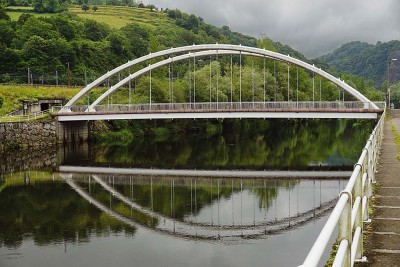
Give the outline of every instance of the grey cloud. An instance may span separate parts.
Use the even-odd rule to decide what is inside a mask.
[[[400,1],[392,0],[334,0],[245,0],[147,0],[146,3],[150,3],[162,8],[178,8],[188,13],[192,13],[203,18],[207,22],[219,26],[228,25],[232,30],[257,37],[263,32],[272,39],[287,44],[300,51],[309,57],[314,57],[331,51],[335,48],[346,42],[359,40],[374,43],[378,41],[385,41],[400,39],[400,17],[398,13],[400,9]]]

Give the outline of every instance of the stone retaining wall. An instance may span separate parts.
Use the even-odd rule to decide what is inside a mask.
[[[56,169],[57,165],[57,146],[47,147],[42,148],[36,147],[24,148],[16,150],[11,153],[6,151],[0,154],[0,173],[7,173],[20,171],[31,170],[41,170],[45,169],[52,170]]]
[[[14,148],[27,147],[39,147],[43,148],[53,146],[57,144],[57,121],[36,121],[34,122],[4,123],[0,123],[0,152],[6,150]]]

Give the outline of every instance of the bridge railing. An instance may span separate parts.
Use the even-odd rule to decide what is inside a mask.
[[[329,247],[329,242],[336,227],[338,226],[338,233],[337,242],[339,245],[332,266],[353,266],[354,262],[366,260],[363,256],[363,222],[369,222],[368,205],[369,199],[372,194],[372,184],[375,180],[375,174],[378,157],[378,153],[381,145],[385,114],[383,114],[370,136],[364,148],[358,161],[354,166],[354,170],[345,189],[340,194],[340,198],[306,258],[302,266],[312,267],[318,266],[324,252]]]
[[[0,123],[15,122],[24,122],[38,119],[42,118],[46,116],[50,113],[50,110],[43,110],[45,111],[36,112],[26,115],[9,115],[2,117],[0,117]]]
[[[284,102],[207,102],[185,103],[171,103],[125,104],[116,104],[100,105],[96,106],[95,111],[98,112],[158,112],[166,111],[175,112],[185,111],[190,112],[215,111],[265,111],[289,111],[293,110],[306,111],[311,111],[324,110],[328,111],[359,110],[363,110],[374,109],[369,102],[350,101],[344,102],[339,101],[325,102],[314,101],[304,102],[286,101]],[[73,106],[69,109],[73,112],[85,112],[89,106]]]

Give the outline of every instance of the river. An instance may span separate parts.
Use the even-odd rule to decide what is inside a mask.
[[[153,175],[147,176],[113,173],[98,173],[58,172],[61,166],[106,167],[116,169],[138,169],[243,170],[341,170],[350,170],[356,161],[373,124],[350,120],[273,120],[252,122],[238,128],[224,126],[220,132],[211,134],[203,133],[147,137],[136,139],[131,144],[105,143],[64,146],[40,153],[32,151],[8,154],[2,157],[0,184],[0,266],[242,266],[296,266],[302,263],[333,207],[339,193],[346,184],[346,180],[320,177],[311,179],[290,178],[230,178]],[[329,257],[329,252],[325,252],[324,261]]]

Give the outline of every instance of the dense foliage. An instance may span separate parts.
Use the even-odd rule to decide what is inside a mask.
[[[390,87],[390,92],[391,102],[394,108],[399,109],[400,107],[400,83],[396,83]]]
[[[258,40],[252,37],[233,32],[226,26],[219,28],[205,23],[202,18],[175,10],[154,11],[150,9],[142,11],[141,15],[150,19],[145,24],[143,19],[122,25],[118,29],[111,23],[106,24],[93,19],[84,19],[71,12],[65,12],[49,16],[34,16],[29,13],[23,13],[16,21],[12,21],[4,9],[0,8],[0,82],[83,85],[88,82],[131,59],[168,48],[203,43],[226,43],[260,47],[292,56],[307,61],[303,55],[289,47],[265,38]],[[336,100],[344,99],[337,86],[306,70],[268,59],[244,57],[240,66],[238,56],[222,56],[197,59],[196,70],[188,62],[178,63],[154,71],[152,85],[152,102],[190,102],[196,94],[196,101],[204,102],[213,101],[271,101],[296,100],[303,101]],[[126,95],[117,95],[106,101],[115,101],[119,103],[149,102],[149,77],[146,75],[134,81],[134,93],[129,99]],[[383,100],[383,94],[375,91],[372,83],[365,82],[353,75],[341,75],[344,79],[373,100]],[[140,10],[134,7],[125,7],[107,12],[123,12],[127,10]],[[103,86],[109,86],[119,80],[120,76],[109,79]],[[196,79],[196,93],[192,82],[194,75]],[[138,71],[133,68],[120,75],[127,75],[129,71]],[[346,95],[345,100],[353,99]],[[242,74],[242,80],[237,79]]]
[[[344,169],[353,164],[359,156],[357,147],[363,146],[374,125],[374,121],[336,120],[289,120],[226,119],[222,120],[188,120],[114,121],[109,123],[114,132],[99,142],[93,150],[91,165],[99,164],[104,166],[115,165],[129,167],[152,168],[226,169],[297,169],[312,168],[313,164],[329,162],[328,166],[335,166]],[[116,135],[127,129],[135,135],[135,140],[124,143]],[[315,149],[324,146],[324,150]]]
[[[50,182],[38,183],[34,186],[30,185],[24,185],[24,179],[11,179],[10,183],[15,183],[8,187],[6,182],[5,187],[1,188],[0,195],[2,200],[0,203],[0,246],[20,247],[25,237],[30,237],[38,246],[43,246],[62,242],[71,243],[77,242],[77,236],[79,236],[79,242],[89,242],[93,236],[107,235],[110,231],[116,233],[123,233],[128,236],[134,236],[136,232],[136,228],[131,227],[107,215],[96,208],[83,198],[81,198],[65,183],[57,183]],[[98,200],[107,203],[108,195],[103,191],[96,190],[96,196]],[[143,218],[142,214],[138,219],[139,220]],[[30,177],[31,181],[36,178]]]
[[[22,14],[17,21],[11,21],[5,10],[0,8],[0,56],[1,60],[0,71],[0,82],[27,82],[28,68],[35,82],[56,84],[56,75],[59,83],[67,84],[67,74],[69,65],[71,80],[71,84],[84,84],[84,71],[89,78],[98,76],[130,59],[136,58],[165,48],[204,43],[229,43],[255,46],[256,42],[255,38],[231,32],[227,26],[221,29],[205,23],[201,18],[176,11],[176,19],[170,19],[171,10],[158,15],[162,17],[164,22],[155,27],[138,22],[129,24],[120,29],[116,29],[95,20],[85,20],[72,13],[66,12],[49,17],[36,17],[28,13]],[[151,17],[153,12],[148,9],[147,16]]]
[[[339,48],[328,54],[316,59],[329,65],[330,67],[338,72],[344,72],[353,74],[364,78],[373,80],[375,85],[380,85],[383,81],[387,80],[388,70],[388,64],[391,57],[396,57],[395,54],[399,54],[398,50],[400,50],[400,41],[392,41],[384,43],[380,42],[374,45],[359,41],[357,42],[352,42],[344,44]],[[395,80],[399,80],[400,76],[399,72],[400,68],[396,68],[396,70],[391,73],[391,76],[396,74],[397,79],[390,78],[391,81]],[[400,64],[396,61],[396,65]]]

